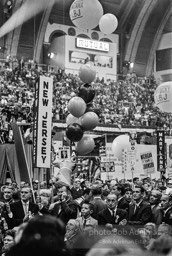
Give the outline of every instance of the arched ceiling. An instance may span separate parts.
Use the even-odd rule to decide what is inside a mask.
[[[152,71],[154,58],[157,47],[163,33],[172,32],[172,0],[99,0],[103,7],[104,13],[113,13],[118,19],[119,24],[117,30],[114,32],[119,34],[120,60],[121,69],[123,61],[129,61],[134,62],[134,66],[136,73],[140,76],[146,76],[150,75]],[[32,19],[24,23],[20,28],[13,31],[13,36],[8,35],[7,38],[8,45],[10,45],[10,39],[12,47],[10,47],[10,51],[11,55],[15,55],[20,57],[26,54],[31,58],[35,58],[39,62],[41,58],[41,51],[45,32],[48,21],[52,23],[64,24],[66,25],[73,26],[69,16],[69,10],[73,0],[50,0],[46,2],[54,2],[53,8],[48,3],[44,11]],[[21,0],[16,0],[16,6],[21,4]],[[17,44],[14,38],[18,38]],[[98,26],[95,30],[99,30]]]

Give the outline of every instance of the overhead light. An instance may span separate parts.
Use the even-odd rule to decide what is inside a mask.
[[[51,53],[48,53],[48,57],[52,59],[55,55],[53,52],[49,52]]]
[[[130,68],[133,68],[134,67],[134,63],[132,61],[130,64]]]
[[[7,0],[6,5],[9,6],[7,7],[12,6],[13,2],[11,0]]]

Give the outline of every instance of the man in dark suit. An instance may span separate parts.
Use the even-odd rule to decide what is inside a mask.
[[[93,206],[93,212],[91,216],[95,219],[98,220],[98,213],[103,210],[107,208],[107,205],[105,201],[101,199],[103,198],[101,197],[102,193],[102,188],[97,184],[93,184],[91,188],[91,194],[93,197],[94,198],[90,201],[90,204],[94,205]]]
[[[153,191],[152,189],[150,196],[149,201],[151,205],[152,215],[151,223],[152,222],[156,224],[156,225],[160,225],[162,223],[163,217],[163,210],[160,205],[160,201],[162,194],[160,191],[154,189]]]
[[[83,195],[83,191],[80,185],[81,184],[81,180],[78,178],[76,178],[74,182],[73,187],[71,189],[71,193],[74,200],[82,196]]]
[[[125,197],[125,186],[122,184],[118,184],[116,187],[115,195],[116,193],[118,200],[118,206],[116,206],[120,209],[123,209],[127,211],[128,213],[129,204]]]
[[[163,217],[162,222],[163,222],[169,225],[172,225],[172,195],[168,195],[170,194],[166,195],[162,195],[161,200],[161,206],[163,210]]]
[[[106,201],[107,203],[107,208],[102,211],[98,214],[98,225],[102,225],[113,229],[114,225],[126,225],[127,223],[127,214],[126,210],[120,209],[117,208],[118,200],[117,201],[117,196],[114,194],[109,194]]]
[[[144,225],[148,222],[150,222],[152,217],[151,205],[143,200],[144,192],[145,191],[143,187],[139,186],[135,186],[135,187],[133,190],[133,198],[134,202],[131,204],[129,204],[129,211],[128,224],[131,225]]]
[[[10,205],[11,214],[10,212],[8,215],[12,220],[14,226],[18,226],[24,222],[28,221],[29,219],[38,213],[39,209],[38,205],[34,203],[30,202],[31,194],[31,189],[28,187],[23,187],[21,190],[21,200],[18,201],[11,204]]]
[[[80,210],[80,207],[78,203],[73,200],[72,199],[70,191],[68,187],[69,186],[67,186],[63,184],[59,184],[59,187],[57,191],[58,200],[55,204],[51,205],[50,206],[49,210],[52,215],[58,217],[56,218],[60,218],[64,223],[65,225],[71,219],[76,219]]]

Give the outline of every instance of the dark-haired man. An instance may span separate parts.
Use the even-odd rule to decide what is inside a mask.
[[[129,211],[128,224],[133,225],[144,225],[148,222],[151,221],[152,215],[151,207],[149,203],[148,203],[143,200],[144,194],[145,191],[143,187],[139,186],[135,186],[135,187],[133,190],[133,197],[134,203],[129,205]]]
[[[78,204],[73,200],[72,199],[70,191],[68,187],[64,185],[63,185],[59,187],[57,191],[58,201],[52,206],[54,207],[49,208],[50,213],[54,216],[61,219],[64,223],[65,225],[71,219],[76,219],[79,213],[80,209],[79,204]]]
[[[93,206],[93,212],[91,216],[95,219],[98,220],[98,213],[103,210],[107,208],[106,202],[101,198],[102,193],[102,189],[99,185],[95,184],[94,184],[91,189],[91,193],[93,197],[93,198],[90,202]]]
[[[125,200],[129,203],[127,204],[131,204],[133,199],[133,192],[132,188],[128,187],[125,189],[125,195],[124,193]]]
[[[116,187],[115,194],[117,195],[118,201],[118,209],[123,209],[127,211],[128,213],[129,204],[126,199],[124,195],[125,195],[125,186],[121,184],[118,184]]]

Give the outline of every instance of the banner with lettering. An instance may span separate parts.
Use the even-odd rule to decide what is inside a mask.
[[[154,164],[152,152],[147,152],[140,154],[140,156],[142,161],[144,173],[147,175],[148,174],[154,173],[155,171],[155,166]]]
[[[35,94],[34,116],[33,139],[33,162],[35,167],[50,168],[51,158],[51,142],[52,134],[51,130],[52,126],[52,107],[53,85],[53,79],[49,77],[42,76],[41,75],[36,83]]]
[[[165,172],[166,159],[165,144],[165,135],[164,131],[158,130],[157,131],[157,165],[158,171],[163,172],[161,171]]]

